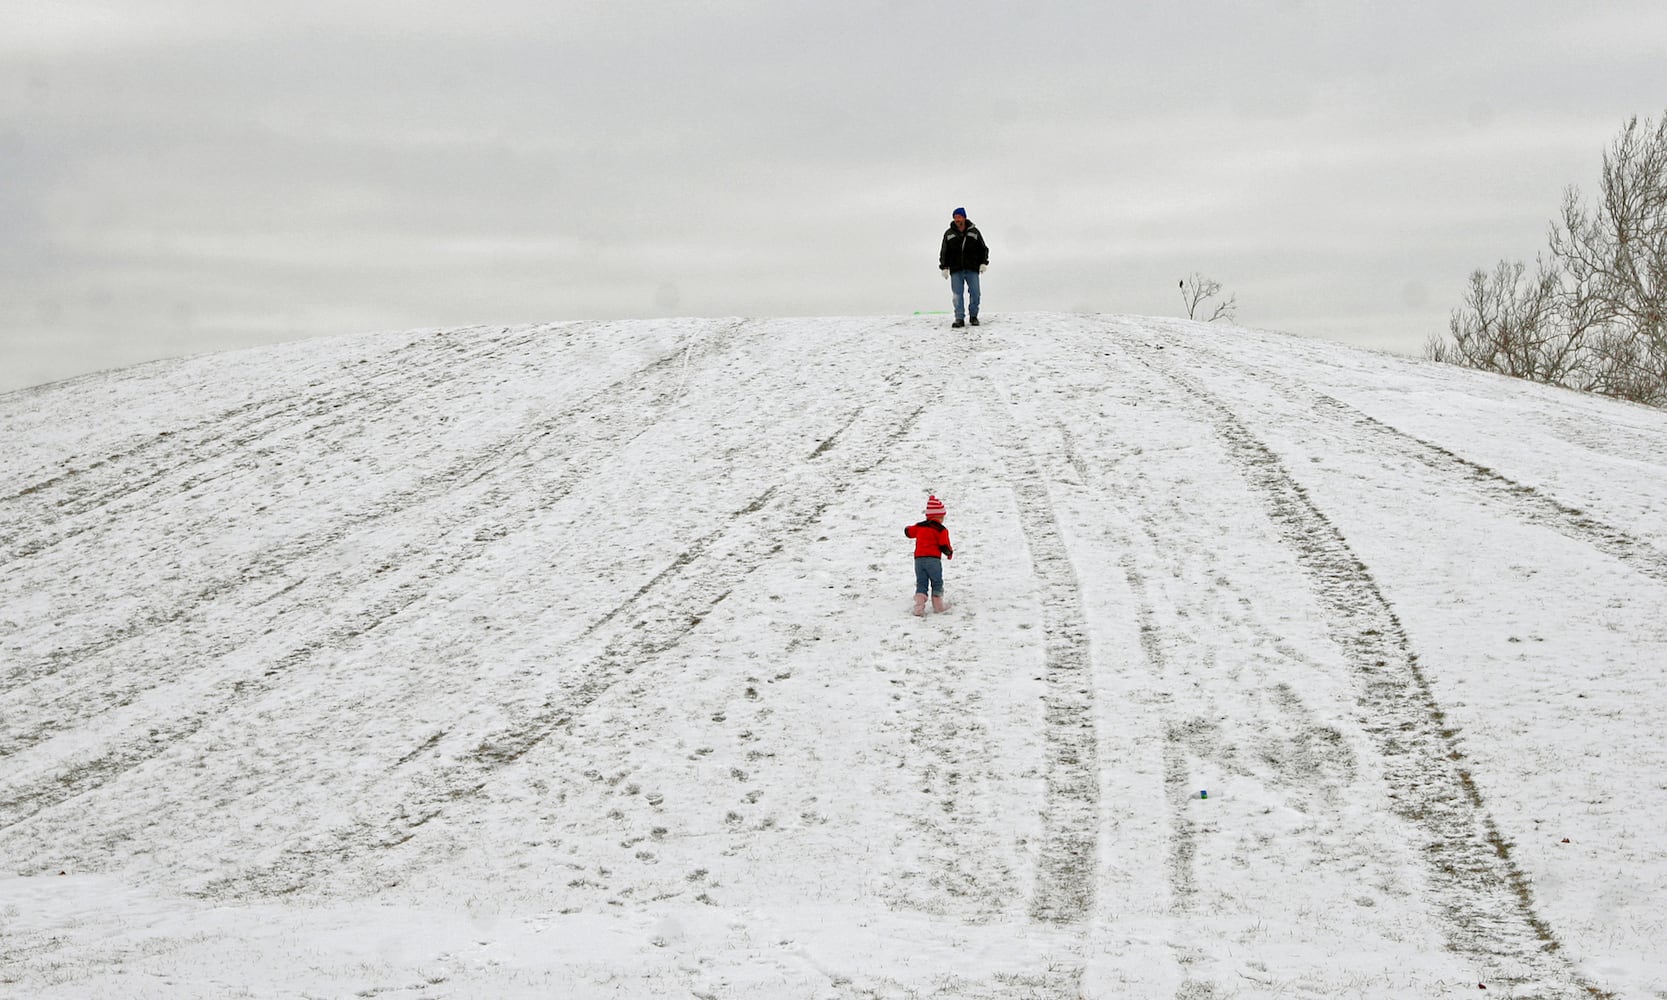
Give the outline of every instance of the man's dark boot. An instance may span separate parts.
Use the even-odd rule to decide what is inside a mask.
[[[952,324],[952,328],[961,328],[965,326],[964,322],[960,319],[956,319]]]
[[[969,321],[971,326],[978,326],[980,325],[978,317],[975,315],[971,316]]]

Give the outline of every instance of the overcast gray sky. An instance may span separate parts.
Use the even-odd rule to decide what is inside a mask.
[[[1657,0],[1586,5],[1559,0],[1400,2],[880,2],[545,0],[462,4],[336,0],[12,0],[0,15],[0,391],[136,361],[322,335],[466,324],[681,315],[787,316],[893,314],[948,307],[934,254],[951,209],[964,204],[993,249],[982,311],[1064,310],[1180,315],[1179,278],[1200,270],[1238,297],[1240,323],[1415,354],[1444,325],[1471,268],[1537,254],[1567,185],[1595,192],[1602,152],[1630,115],[1659,118],[1667,106],[1667,5]]]

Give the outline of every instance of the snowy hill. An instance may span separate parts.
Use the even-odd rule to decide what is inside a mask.
[[[161,363],[0,397],[0,995],[23,997],[1428,997],[1450,995],[1667,997],[1667,414],[1466,371],[1290,338],[1155,319],[1026,314],[951,335],[940,318],[619,322],[382,335]],[[950,507],[949,614],[910,618],[910,524],[931,490]]]

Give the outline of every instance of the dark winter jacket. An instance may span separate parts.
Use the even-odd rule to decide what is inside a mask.
[[[969,222],[965,230],[958,230],[952,223],[944,235],[940,250],[939,265],[940,269],[958,270],[975,269],[988,263],[989,257],[988,249],[977,227]]]
[[[936,558],[940,556],[954,558],[948,531],[940,522],[928,519],[904,528],[904,535],[915,540],[915,556]]]

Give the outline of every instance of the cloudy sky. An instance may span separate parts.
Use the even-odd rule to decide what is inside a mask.
[[[13,0],[0,23],[0,391],[136,361],[313,336],[438,326],[674,315],[788,316],[894,314],[948,307],[935,249],[952,207],[965,205],[993,248],[983,311],[1076,310],[1180,315],[1179,278],[1202,271],[1237,297],[1240,323],[1415,354],[1445,324],[1470,269],[1539,252],[1567,185],[1594,192],[1603,150],[1630,116],[1659,118],[1667,106],[1667,6],[1656,0],[1580,5],[1561,0],[1398,2],[884,2],[541,0],[462,4],[336,0]]]

